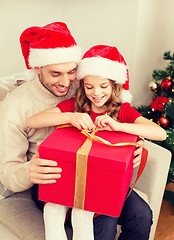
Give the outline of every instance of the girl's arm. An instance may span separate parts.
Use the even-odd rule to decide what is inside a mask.
[[[166,134],[165,130],[153,122],[143,117],[142,116],[137,118],[134,123],[121,123],[116,121],[107,115],[101,115],[103,116],[99,116],[96,120],[96,125],[100,128],[104,128],[105,130],[120,131],[131,134],[137,135],[147,139],[152,140],[164,141],[166,138]]]
[[[68,121],[68,115],[70,114],[62,114],[59,108],[58,107],[54,107],[47,110],[41,112],[28,118],[27,123],[27,127],[32,128],[41,128],[55,126],[61,124],[67,123]],[[60,116],[61,114],[61,118]]]
[[[27,121],[27,127],[31,128],[35,128],[35,129],[48,127],[55,126],[68,123],[72,124],[73,126],[78,128],[79,130],[86,129],[90,129],[94,128],[94,125],[89,115],[85,113],[81,113],[75,112],[77,113],[69,112],[64,112],[62,113],[58,107],[54,107],[47,110],[41,112],[35,115],[30,117]]]

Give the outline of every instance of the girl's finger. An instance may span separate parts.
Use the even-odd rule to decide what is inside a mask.
[[[134,156],[139,155],[142,153],[142,147],[138,147],[134,152]]]

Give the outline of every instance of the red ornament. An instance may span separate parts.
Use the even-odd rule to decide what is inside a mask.
[[[164,90],[169,90],[170,89],[172,85],[172,81],[170,79],[166,79],[162,81],[161,85],[161,89]]]
[[[159,122],[160,126],[165,127],[167,127],[169,123],[169,120],[165,117],[161,117],[158,122]]]
[[[153,110],[151,111],[156,111],[157,110],[162,111],[162,110],[164,107],[165,103],[166,103],[170,100],[168,98],[161,96],[158,97],[151,103],[150,108]]]

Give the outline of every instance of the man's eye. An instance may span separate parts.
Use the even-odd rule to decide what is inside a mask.
[[[57,77],[61,74],[52,74],[53,77]]]
[[[77,71],[75,70],[73,70],[68,73],[69,74],[73,74]]]

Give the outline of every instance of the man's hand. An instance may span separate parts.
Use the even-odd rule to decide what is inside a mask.
[[[142,148],[144,145],[144,141],[141,137],[137,142],[139,144],[143,146],[141,147],[136,148],[136,150],[134,152],[133,167],[134,168],[135,168],[140,165],[142,153],[142,149],[144,148]]]
[[[30,161],[29,175],[30,181],[34,183],[35,184],[46,184],[55,183],[57,178],[58,180],[61,176],[62,169],[58,167],[57,166],[56,168],[57,164],[55,161],[42,159],[39,158],[39,145],[41,144],[36,144],[36,153],[35,153]]]

